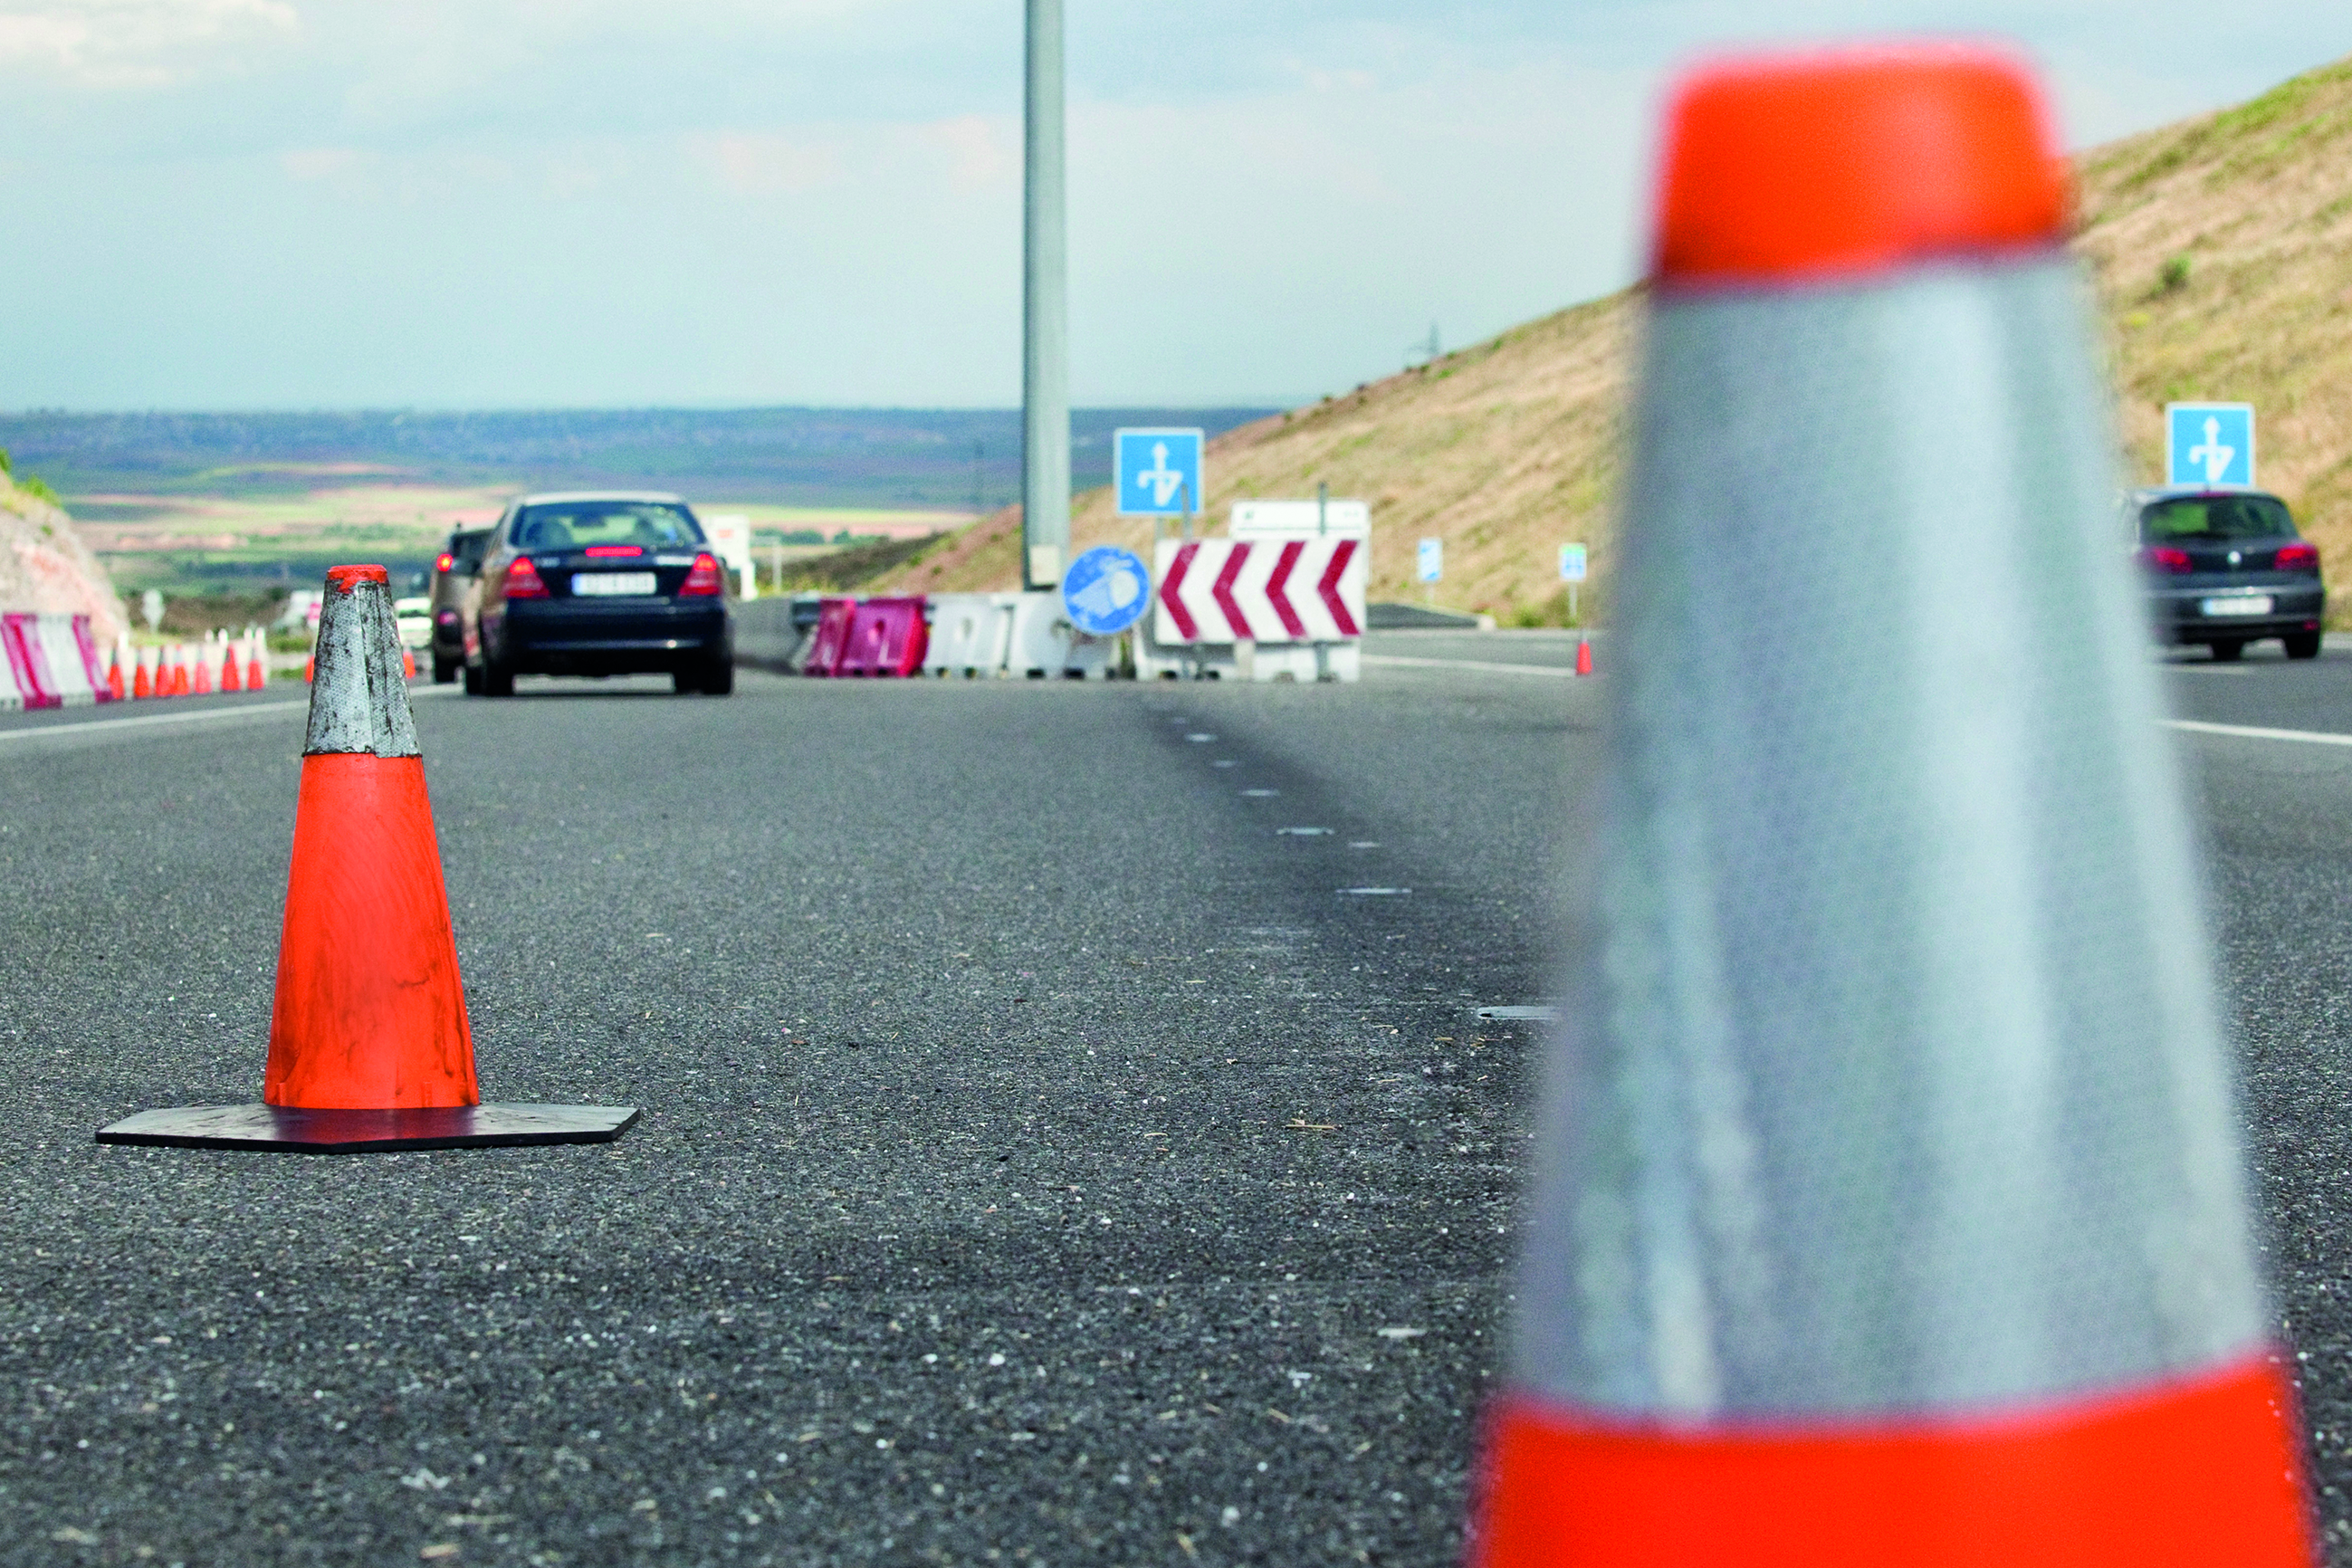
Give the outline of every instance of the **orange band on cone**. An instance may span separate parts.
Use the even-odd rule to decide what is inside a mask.
[[[2267,1356],[2189,1382],[2034,1414],[1937,1423],[1763,1433],[1600,1424],[1522,1400],[1504,1402],[1491,1424],[1479,1538],[1469,1557],[1476,1568],[2307,1568],[2313,1558],[2293,1422],[2293,1385]]]
[[[358,1110],[478,1104],[471,1041],[421,758],[340,753],[307,756],[303,763],[264,1092],[268,1104]]]

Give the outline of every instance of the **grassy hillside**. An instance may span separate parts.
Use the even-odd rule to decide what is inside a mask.
[[[2092,150],[2078,161],[2084,227],[2077,247],[2090,264],[2107,318],[2129,473],[2139,483],[2159,477],[2163,402],[2210,398],[2256,404],[2261,481],[2285,495],[2321,547],[2331,578],[2352,586],[2352,59],[2302,75],[2254,101]],[[1566,606],[1556,580],[1556,544],[1581,539],[1592,546],[1593,599],[1603,595],[1638,289],[1560,311],[1423,367],[1230,432],[1212,443],[1209,516],[1218,521],[1239,498],[1313,495],[1317,484],[1374,503],[1373,598],[1418,599],[1412,552],[1420,536],[1447,541],[1441,602],[1515,620],[1556,620]],[[927,552],[885,581],[917,591],[1013,587],[1017,574],[1018,510],[1005,509]],[[1108,491],[1088,492],[1074,510],[1075,542],[1145,543],[1150,531],[1114,517]]]

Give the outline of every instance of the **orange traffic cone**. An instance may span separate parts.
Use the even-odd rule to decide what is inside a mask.
[[[124,669],[125,658],[129,651],[127,643],[118,642],[109,664],[107,684],[110,698],[115,700],[126,700],[130,694]]]
[[[1589,640],[1580,637],[1575,657],[1574,674],[1579,677],[1588,677],[1593,674],[1593,659]]]
[[[159,694],[154,675],[156,649],[151,647],[137,651],[131,694],[136,699],[150,699]]]
[[[2146,653],[2144,593],[2114,540],[2112,443],[2081,271],[2067,255],[2064,172],[2036,85],[2006,56],[1918,46],[1719,65],[1685,82],[1671,110],[1612,621],[1612,721],[1591,870],[1532,1193],[1509,1391],[1492,1413],[1472,1563],[1485,1568],[2212,1565],[2286,1568],[2312,1562],[2293,1387],[2261,1278],[2182,793],[2158,729],[2164,704]],[[1786,606],[1822,595],[1864,607],[1827,632]]]
[[[173,645],[172,650],[172,696],[181,696],[192,694],[187,645]]]
[[[247,648],[246,673],[246,682],[247,690],[259,690],[267,685],[266,664],[262,657],[266,645],[257,638]]]
[[[319,636],[261,1104],[146,1111],[100,1131],[100,1142],[330,1151],[610,1141],[636,1120],[634,1108],[479,1105],[470,1034],[421,755],[400,664],[386,569],[368,564],[331,570]]]
[[[194,646],[191,650],[191,690],[193,694],[210,694],[215,687],[211,674],[210,642],[206,641]]]
[[[306,658],[304,668],[304,679],[306,683],[315,681],[316,666],[316,656]]]
[[[223,649],[222,671],[218,689],[224,692],[234,692],[241,690],[243,687],[236,646],[232,643],[225,643]]]
[[[404,674],[405,679],[413,680],[416,675],[416,665],[413,650],[404,647],[403,652]]]

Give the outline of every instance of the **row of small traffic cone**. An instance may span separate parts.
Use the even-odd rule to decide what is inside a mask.
[[[105,679],[114,700],[159,698],[262,689],[268,683],[265,641],[257,634],[236,637],[209,637],[198,643],[132,648],[126,638],[119,639],[113,650]]]

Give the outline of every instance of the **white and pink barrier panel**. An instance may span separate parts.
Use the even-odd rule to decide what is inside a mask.
[[[112,695],[89,616],[26,614],[0,615],[0,710],[45,709],[112,700]]]

